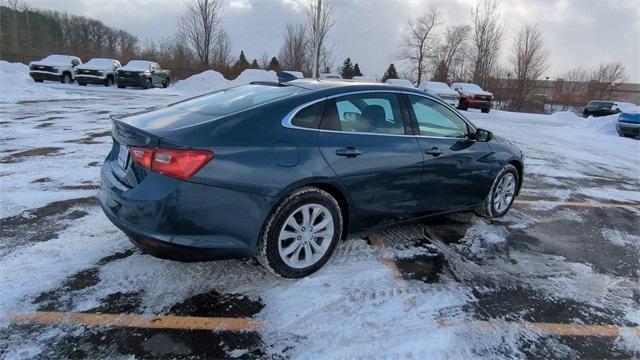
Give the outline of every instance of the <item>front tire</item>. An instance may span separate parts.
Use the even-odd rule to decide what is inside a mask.
[[[286,278],[299,278],[307,276],[315,272],[324,266],[332,256],[341,238],[343,226],[343,220],[339,204],[329,193],[314,187],[306,187],[294,191],[282,201],[269,217],[262,230],[259,242],[257,259],[263,266],[276,275]]]
[[[153,87],[153,84],[151,79],[147,79],[144,84],[143,87],[145,89],[149,89]]]
[[[517,169],[512,165],[508,164],[504,167],[503,167],[494,180],[490,190],[481,207],[475,209],[476,214],[483,217],[494,218],[498,218],[504,216],[508,211],[512,205],[516,194],[519,181],[519,175]]]
[[[109,87],[113,85],[114,83],[113,78],[109,76],[110,77],[107,77],[105,81],[104,86]]]
[[[468,110],[468,104],[461,102],[460,101],[458,108],[459,110],[463,110],[464,111]]]
[[[482,108],[481,111],[483,113],[488,113],[490,112],[490,108]]]
[[[167,78],[163,81],[162,86],[163,88],[167,88],[168,87],[170,83],[170,79],[168,78]]]
[[[119,84],[118,84],[117,87],[121,89],[123,89],[127,86]]]
[[[72,81],[70,74],[66,73],[64,73],[61,80],[61,83],[66,84],[70,84]]]

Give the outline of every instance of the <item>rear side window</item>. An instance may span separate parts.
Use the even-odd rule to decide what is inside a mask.
[[[321,117],[324,106],[324,100],[317,103],[308,106],[297,112],[295,116],[291,120],[292,125],[300,127],[318,129]]]
[[[246,85],[225,89],[191,99],[186,101],[177,103],[171,106],[181,110],[211,117],[218,117],[225,116],[258,105],[304,91],[304,89],[291,86],[280,87],[276,86],[260,85]]]
[[[398,97],[392,93],[383,93],[374,92],[338,97],[326,102],[322,123],[323,129],[347,132],[368,133],[401,135],[405,133],[404,121],[400,108]]]

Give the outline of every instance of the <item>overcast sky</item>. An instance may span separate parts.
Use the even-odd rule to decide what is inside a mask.
[[[503,60],[506,64],[512,36],[525,24],[538,24],[543,34],[546,47],[550,54],[550,68],[545,76],[556,78],[564,71],[579,66],[590,67],[602,62],[619,61],[624,62],[632,82],[640,82],[640,0],[502,0],[501,11],[511,35],[503,48]],[[408,19],[425,11],[432,5],[438,6],[444,14],[445,24],[439,30],[450,24],[469,24],[470,10],[476,0],[429,1],[425,0],[329,0],[334,8],[335,22],[330,41],[335,44],[335,67],[348,56],[357,62],[365,75],[380,77],[390,62],[396,62],[397,47]],[[185,9],[183,0],[23,0],[28,4],[41,8],[53,9],[93,17],[111,26],[124,29],[139,37],[141,41],[171,36],[175,31],[178,16]],[[258,58],[264,51],[271,56],[278,54],[286,23],[304,21],[303,4],[306,0],[226,0],[222,25],[232,38],[235,58],[242,48],[249,59]]]

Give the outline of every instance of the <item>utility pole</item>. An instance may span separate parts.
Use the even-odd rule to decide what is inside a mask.
[[[321,14],[322,0],[317,0],[317,4],[314,37],[314,57],[313,72],[314,78],[319,79],[320,46],[319,42],[321,21]]]

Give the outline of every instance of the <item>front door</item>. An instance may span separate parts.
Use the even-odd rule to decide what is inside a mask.
[[[470,140],[468,135],[473,130],[457,113],[438,102],[425,97],[413,95],[407,95],[412,118],[416,129],[416,135],[424,157],[423,186],[425,201],[431,212],[437,212],[468,208],[481,203],[488,193],[492,180],[490,166],[491,149],[488,143]]]
[[[365,228],[411,218],[419,215],[421,208],[420,192],[423,157],[416,138],[407,131],[409,123],[401,106],[401,94],[378,92],[366,92],[327,100],[319,133],[319,146],[324,157],[346,188],[354,205],[358,222]]]

